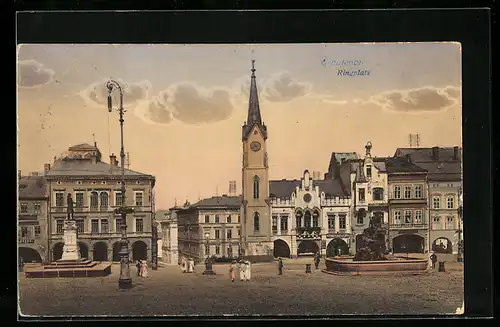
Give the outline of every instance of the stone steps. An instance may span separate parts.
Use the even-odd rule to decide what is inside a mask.
[[[47,266],[31,266],[25,268],[25,274],[26,278],[46,278],[69,277],[102,277],[111,274],[111,264],[95,262],[87,259],[81,259],[72,261],[66,260],[59,260]]]

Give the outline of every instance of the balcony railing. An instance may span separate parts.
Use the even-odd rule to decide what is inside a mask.
[[[422,223],[412,223],[390,224],[390,228],[393,229],[400,229],[398,228],[404,229],[408,229],[415,228],[413,229],[422,228],[427,228],[428,226],[428,224],[424,222]]]
[[[36,238],[32,236],[29,236],[25,237],[21,237],[18,239],[18,243],[21,244],[28,244],[35,243],[36,239]]]

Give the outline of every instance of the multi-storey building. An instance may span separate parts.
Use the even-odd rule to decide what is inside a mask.
[[[191,206],[188,202],[182,209],[174,211],[177,217],[178,231],[178,247],[179,256],[192,257],[195,261],[199,262],[208,256],[223,257],[237,257],[241,247],[240,218],[241,200],[241,196],[232,196],[222,195],[201,200]]]
[[[393,157],[384,159],[388,175],[390,219],[388,232],[389,234],[389,247],[395,253],[427,253],[429,249],[428,244],[429,235],[428,230],[429,224],[427,209],[427,171],[413,163],[410,156],[403,157]]]
[[[351,199],[345,195],[338,179],[314,180],[307,169],[300,180],[276,180],[270,181],[271,215],[272,213],[271,228],[273,239],[273,257],[294,257],[306,254],[314,254],[319,251],[324,255],[331,256],[340,252],[348,255],[350,243],[350,211]]]
[[[49,259],[49,245],[47,235],[47,231],[50,226],[47,219],[48,199],[45,180],[43,174],[33,173],[29,176],[21,176],[21,170],[18,173],[18,182],[19,190],[18,197],[19,201],[18,228],[18,242],[19,258],[21,262],[26,263],[46,263]]]
[[[462,171],[461,148],[457,146],[453,147],[411,148],[398,148],[394,156],[404,156],[409,155],[413,163],[428,171],[428,215],[430,218],[430,241],[432,250],[441,253],[451,253],[456,254],[458,250],[457,243],[461,233],[457,230],[460,230],[459,200],[462,190]]]
[[[160,225],[160,229],[159,238],[161,234],[161,240],[158,241],[158,248],[160,249],[161,255],[159,257],[163,263],[176,265],[179,263],[178,246],[178,222],[177,215],[176,211],[181,208],[173,208],[167,211],[157,211],[156,214],[157,219]]]
[[[388,221],[388,177],[385,162],[383,158],[372,157],[371,152],[372,145],[369,141],[365,147],[366,151],[364,158],[356,159],[352,154],[347,158],[334,170],[340,178],[344,190],[351,198],[351,224],[352,240],[351,255],[364,246],[362,235],[364,231],[369,225],[371,219],[376,219],[386,228]]]
[[[67,195],[71,193],[74,204],[74,217],[77,221],[79,246],[82,257],[100,261],[119,261],[120,242],[121,236],[120,227],[122,222],[121,215],[114,213],[115,209],[123,205],[121,193],[121,169],[114,155],[110,155],[110,163],[103,163],[101,153],[96,145],[80,144],[69,148],[67,153],[54,161],[53,165],[46,164],[46,171],[45,175],[50,203],[48,217],[50,228],[48,232],[51,262],[62,257],[63,245],[63,232],[64,220],[67,216]],[[146,259],[151,260],[153,210],[152,205],[152,193],[155,183],[155,178],[151,175],[141,173],[125,168],[126,200],[125,205],[134,209],[134,214],[127,214],[127,235],[132,247],[131,260]]]

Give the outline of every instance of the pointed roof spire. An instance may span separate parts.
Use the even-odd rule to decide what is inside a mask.
[[[255,60],[251,60],[252,66],[251,73],[251,82],[249,96],[249,100],[248,115],[246,123],[244,127],[243,138],[245,139],[252,128],[255,125],[259,126],[266,139],[267,137],[267,130],[265,126],[262,121],[259,102],[257,86],[255,72]]]

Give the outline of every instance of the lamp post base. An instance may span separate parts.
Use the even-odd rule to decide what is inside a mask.
[[[216,275],[212,268],[212,263],[211,259],[207,258],[207,259],[205,263],[205,271],[201,274],[206,275]]]
[[[119,279],[119,289],[128,289],[132,288],[132,279]]]
[[[216,275],[216,273],[212,270],[207,270],[207,269],[201,274],[206,275]]]

